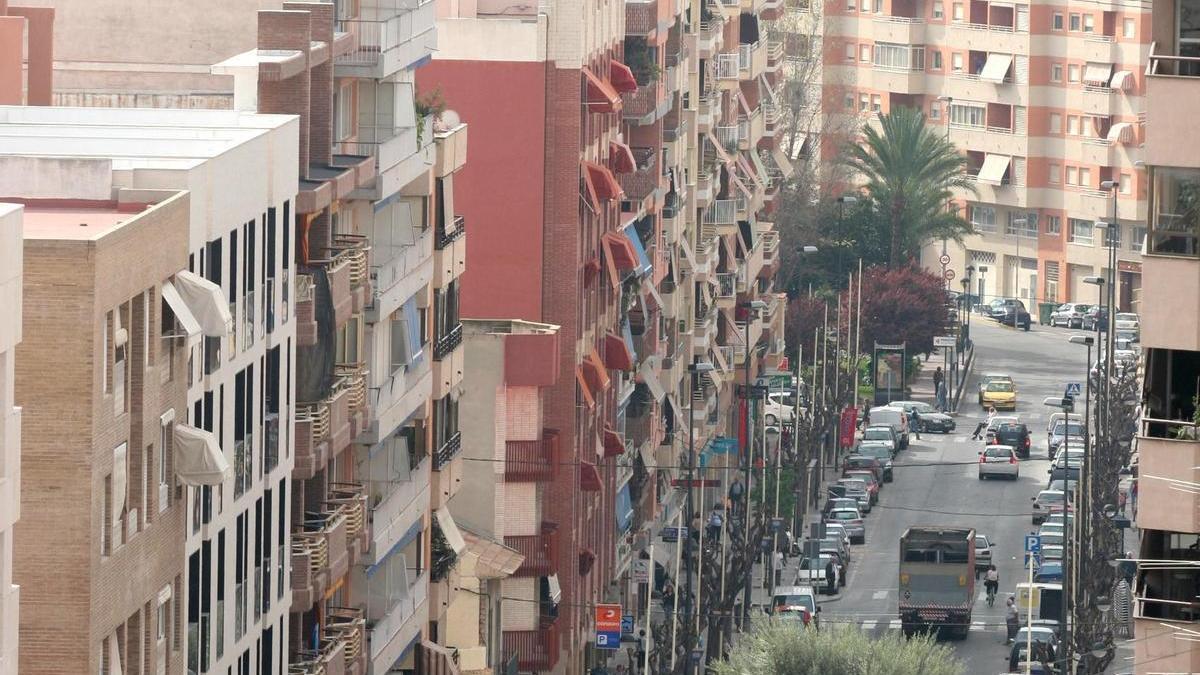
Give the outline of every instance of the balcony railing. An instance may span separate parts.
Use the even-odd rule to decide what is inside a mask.
[[[724,80],[735,80],[739,79],[739,54],[718,54],[716,61],[717,69],[717,79]]]
[[[737,149],[740,137],[740,128],[736,125],[725,125],[716,127],[715,131],[715,135],[719,143],[727,150],[733,151]]]
[[[364,611],[359,608],[331,607],[326,616],[325,637],[342,641],[347,675],[362,675],[366,670],[365,633],[365,622]]]
[[[357,402],[356,412],[365,405],[365,390],[360,384],[365,385],[366,369],[359,369],[355,375],[349,376],[338,373],[326,398],[315,402],[298,402],[296,406],[295,429],[295,447],[296,467],[303,474],[311,475],[322,468],[329,458],[342,450],[343,441],[349,440],[343,430],[347,428],[350,416],[352,398]],[[342,372],[347,372],[347,364],[343,364]],[[327,441],[331,441],[328,447],[322,445]],[[336,439],[333,434],[341,434]]]
[[[555,474],[559,436],[557,430],[544,429],[540,440],[506,440],[505,480],[509,482],[543,482],[552,480]]]
[[[738,207],[737,200],[729,199],[724,200],[716,200],[705,210],[704,215],[703,223],[719,225],[731,225],[736,223]]]
[[[333,258],[334,265],[343,262],[348,263],[351,288],[358,288],[369,281],[369,263],[368,254],[370,250],[369,241],[364,235],[342,234],[336,236],[332,250],[335,254]]]
[[[363,66],[375,65],[390,51],[398,48],[433,25],[433,16],[425,17],[422,13],[414,11],[431,4],[432,0],[409,1],[400,3],[396,9],[405,10],[385,20],[339,20],[336,27],[338,32],[357,34],[358,40],[358,48],[350,53],[338,56],[335,63],[342,65]]]
[[[733,298],[736,293],[736,282],[737,272],[731,272],[727,273],[717,273],[718,287],[717,298]]]
[[[749,44],[740,44],[738,54],[739,71],[750,71],[752,64],[754,51],[759,47],[759,42]]]
[[[447,439],[441,445],[434,454],[433,459],[433,470],[439,470],[457,456],[461,450],[461,431],[456,431]]]
[[[556,622],[537,630],[503,632],[503,651],[506,661],[515,658],[518,670],[522,672],[552,670],[557,663],[559,650],[559,632]],[[543,618],[543,623],[549,623],[549,618]]]
[[[461,215],[456,215],[453,219],[453,230],[448,232],[443,221],[439,218],[436,223],[435,246],[435,250],[442,250],[446,248],[462,237],[465,233],[465,217]]]
[[[450,354],[461,345],[463,337],[463,327],[461,323],[456,323],[446,334],[439,337],[434,345],[434,359],[440,361]]]
[[[368,372],[364,363],[341,363],[335,364],[335,375],[340,379],[340,388],[346,392],[347,409],[350,415],[356,414],[364,409],[366,405],[366,381]]]
[[[525,559],[513,576],[518,577],[539,577],[549,575],[557,568],[558,544],[558,524],[544,521],[541,525],[539,534],[523,536],[504,536],[504,544],[522,554]]]
[[[247,434],[245,439],[235,441],[234,484],[234,499],[243,495],[251,486],[253,482],[253,469],[254,463],[253,458],[252,435]]]
[[[361,538],[366,531],[367,523],[366,515],[367,507],[367,495],[362,483],[352,482],[334,482],[329,484],[329,493],[325,503],[330,512],[339,514],[345,519],[347,540],[355,540]]]

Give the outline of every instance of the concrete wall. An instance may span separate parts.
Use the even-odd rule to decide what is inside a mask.
[[[21,409],[14,405],[15,347],[21,341],[22,291],[22,208],[16,205],[0,204],[0,316],[8,317],[0,327],[0,675],[17,675],[18,658],[19,587],[12,583],[13,526],[20,517],[20,453]]]

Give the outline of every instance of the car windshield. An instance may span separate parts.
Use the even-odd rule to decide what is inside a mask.
[[[815,605],[813,601],[812,596],[796,594],[794,595],[779,595],[775,596],[774,603],[777,608],[790,607],[802,607],[811,612],[815,610]]]
[[[986,454],[989,457],[1000,457],[1007,458],[1011,457],[1012,452],[1011,448],[1004,446],[994,446],[987,449]]]
[[[1041,503],[1062,503],[1064,499],[1064,493],[1056,491],[1044,491],[1039,494],[1037,500]]]
[[[891,429],[885,428],[867,428],[863,434],[863,440],[884,441],[889,441],[893,440]]]
[[[861,480],[866,484],[870,484],[876,482],[873,474],[869,472],[857,471],[851,471],[846,473],[847,476],[853,476]]]
[[[843,510],[836,510],[831,513],[831,518],[837,520],[858,520],[861,516],[857,511]]]
[[[1066,433],[1072,436],[1082,436],[1084,432],[1082,424],[1073,422],[1069,424],[1059,420],[1055,425],[1052,433],[1056,435],[1063,435]]]
[[[1020,434],[1026,431],[1025,425],[1014,423],[1006,423],[1000,425],[997,429],[998,433],[1007,434]]]
[[[889,459],[891,454],[890,449],[883,446],[876,446],[869,445],[865,446],[860,446],[858,451],[861,455],[878,459]]]
[[[1115,316],[1115,320],[1120,321],[1138,321],[1138,315],[1131,313],[1117,313]]]
[[[848,490],[857,491],[862,491],[866,489],[866,484],[864,480],[858,479],[844,479],[838,481],[838,484],[844,485]]]
[[[911,404],[911,408],[917,412],[922,414],[935,412],[932,406],[926,403],[920,402],[915,402]]]
[[[988,392],[1013,392],[1013,385],[1011,382],[999,381],[988,382],[987,389]]]

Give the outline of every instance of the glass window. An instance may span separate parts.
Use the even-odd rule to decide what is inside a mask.
[[[849,111],[855,111],[855,97],[851,94],[846,94],[844,98],[844,108]]]
[[[1064,14],[1061,12],[1054,12],[1052,16],[1052,29],[1057,31],[1061,31],[1064,27]]]
[[[924,48],[888,43],[876,43],[874,51],[874,66],[881,68],[904,70],[922,70],[924,65]]]
[[[935,50],[931,52],[931,69],[936,70],[942,70],[943,66],[942,54],[941,51]]]
[[[1063,65],[1060,63],[1051,63],[1051,82],[1062,82],[1063,76]]]
[[[949,112],[950,116],[950,123],[959,126],[965,126],[981,128],[985,126],[985,119],[986,109],[983,105],[977,104],[965,104],[951,103]]]
[[[1062,130],[1062,115],[1059,113],[1051,113],[1049,116],[1049,134],[1061,134]]]
[[[1090,187],[1092,183],[1090,177],[1090,168],[1080,167],[1079,172],[1079,185],[1083,187]]]
[[[964,21],[964,7],[963,3],[956,2],[952,4],[953,17],[952,17],[954,21]]]
[[[1151,238],[1148,249],[1153,253],[1195,255],[1197,251],[1197,234],[1200,230],[1200,169],[1156,167],[1151,202]]]
[[[860,45],[860,61],[865,63],[871,61],[871,49],[870,45],[862,44],[864,45]]]
[[[933,120],[937,120],[941,118],[941,103],[935,101],[930,104],[929,113],[929,119]]]
[[[1082,15],[1083,23],[1083,32],[1088,33],[1094,32],[1094,15],[1090,13]]]
[[[1132,193],[1132,185],[1131,174],[1121,173],[1119,179],[1119,193],[1128,195]]]
[[[883,13],[883,0],[874,0],[874,13]]]
[[[940,0],[938,0],[933,3],[933,18],[938,19],[944,18],[944,3]]]
[[[1077,13],[1070,13],[1070,31],[1077,31],[1081,30],[1081,15]]]
[[[1061,220],[1060,216],[1049,215],[1045,216],[1046,222],[1046,234],[1051,235],[1059,235],[1061,232]]]
[[[1051,184],[1059,184],[1061,181],[1061,165],[1057,164],[1050,164],[1048,171],[1048,182]]]
[[[1080,77],[1081,73],[1079,64],[1070,64],[1068,67],[1068,81],[1072,83],[1076,83],[1080,82]]]
[[[1037,214],[1033,213],[1027,214],[1019,212],[1010,212],[1008,222],[1006,226],[1006,234],[1010,236],[1016,236],[1026,238],[1036,238],[1038,233],[1037,222]]]
[[[963,72],[963,67],[964,61],[962,53],[957,53],[952,53],[952,70],[955,72]]]
[[[996,215],[994,207],[978,205],[970,205],[968,210],[969,220],[978,232],[996,232]]]
[[[859,95],[859,101],[860,111],[867,111],[869,107],[869,95],[865,93]]]
[[[1070,135],[1079,135],[1080,131],[1080,120],[1078,116],[1072,115],[1068,115],[1068,128],[1067,133]]]
[[[848,10],[856,10],[856,1],[854,0],[847,0],[847,2],[846,6]]]
[[[1132,237],[1130,241],[1130,250],[1137,251],[1141,251],[1143,248],[1147,232],[1147,228],[1143,226],[1133,226]]]
[[[1069,185],[1078,185],[1078,169],[1073,166],[1068,166],[1066,170],[1066,183]]]
[[[1094,240],[1094,225],[1093,221],[1073,218],[1069,218],[1068,242],[1085,245],[1092,245]]]
[[[881,96],[877,94],[871,96],[871,100],[872,110],[875,112],[882,112],[881,100]]]
[[[849,61],[854,61],[855,57],[855,47],[854,43],[847,43],[845,46],[845,59]]]
[[[1124,38],[1131,39],[1136,38],[1136,21],[1132,18],[1124,18],[1123,23],[1122,34]]]

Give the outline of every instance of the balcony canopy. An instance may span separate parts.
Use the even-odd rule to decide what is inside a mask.
[[[562,596],[562,590],[557,573],[549,575],[547,578],[549,594],[549,596],[552,602],[556,604],[560,603]]]
[[[613,140],[609,143],[610,163],[614,172],[624,174],[633,173],[637,168],[636,160],[630,147],[622,142]]]
[[[632,524],[634,512],[628,482],[621,487],[616,496],[615,500],[615,522],[618,533],[623,533],[628,531]]]
[[[623,337],[610,333],[605,336],[605,343],[604,356],[607,367],[613,370],[628,371],[633,370],[634,356],[632,348]]]
[[[595,464],[582,459],[580,463],[579,486],[581,490],[588,492],[601,492],[603,484],[599,473]]]
[[[666,395],[666,392],[656,372],[655,373],[657,357],[652,357],[645,360],[640,366],[638,370],[638,375],[647,387],[655,401],[662,402]]]
[[[624,236],[629,242],[629,246],[635,254],[636,260],[636,264],[633,269],[636,274],[640,275],[644,275],[652,271],[652,264],[644,246],[638,233],[634,227],[630,226],[625,228],[622,232]]]
[[[216,437],[210,432],[177,422],[174,426],[173,440],[174,444],[174,458],[176,474],[182,483],[191,486],[208,486],[219,485],[228,478],[232,477],[232,469],[224,456]]]
[[[1108,141],[1116,143],[1129,144],[1134,141],[1134,129],[1132,123],[1122,122],[1112,124],[1106,138]]]
[[[997,83],[1003,83],[1013,60],[1012,54],[1005,54],[989,53],[984,66],[979,75],[980,79]]]
[[[169,337],[186,337],[186,345],[190,348],[199,342],[202,331],[198,322],[172,282],[168,280],[163,283],[161,293],[163,302],[174,315],[183,332],[182,334]]]
[[[592,347],[591,352],[584,358],[583,367],[590,388],[593,393],[604,391],[610,385],[610,380],[605,366],[596,348]]]
[[[175,289],[191,311],[204,334],[209,337],[224,337],[233,331],[233,321],[231,313],[220,286],[189,271],[183,270],[176,274]]]
[[[794,172],[793,166],[789,158],[781,147],[775,146],[771,151],[771,155],[776,167],[782,176],[786,179],[790,178]],[[792,138],[791,159],[799,159],[799,155],[807,141],[807,135],[797,131],[797,135]]]
[[[1108,87],[1112,77],[1113,65],[1093,62],[1086,62],[1082,80],[1085,85],[1100,87]]]
[[[614,59],[610,61],[610,76],[613,86],[617,92],[626,93],[631,93],[637,90],[638,84],[634,75],[629,67],[626,64]]]
[[[999,185],[1003,183],[1004,178],[1008,170],[1011,159],[1008,155],[987,154],[978,175],[978,181]]]
[[[613,174],[606,166],[592,162],[583,162],[585,172],[593,187],[597,197],[605,201],[615,199],[623,196],[623,190]]]
[[[621,109],[621,97],[612,85],[598,77],[591,69],[586,66],[582,68],[582,73],[585,80],[585,99],[584,104],[590,113],[605,113],[616,112]]]
[[[467,548],[466,543],[452,515],[445,505],[435,511],[439,527],[446,542],[457,555],[461,555]]]
[[[464,528],[462,532],[468,552],[475,554],[477,558],[476,567],[476,576],[482,579],[500,579],[510,577],[519,569],[525,558],[521,553],[500,543],[478,534]]]
[[[1134,80],[1132,72],[1127,70],[1120,70],[1114,74],[1110,82],[1110,87],[1115,90],[1129,91],[1133,88]]]

